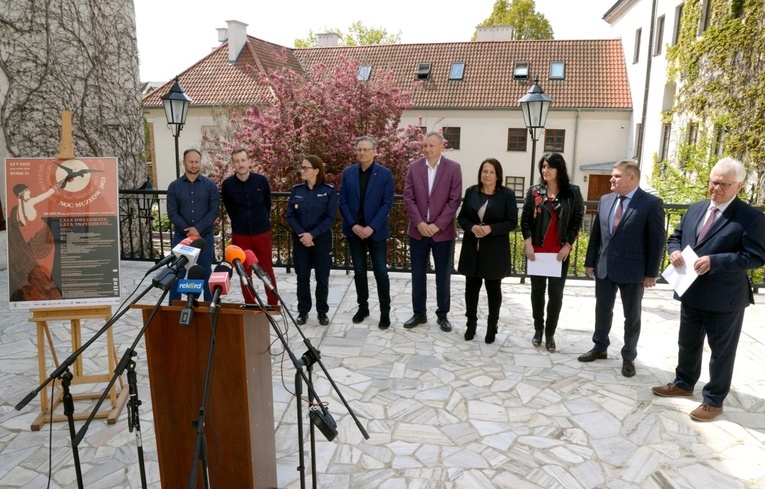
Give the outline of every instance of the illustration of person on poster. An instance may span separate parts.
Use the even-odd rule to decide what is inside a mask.
[[[36,208],[37,204],[46,200],[59,188],[58,184],[36,196],[32,196],[29,186],[23,183],[19,183],[13,186],[13,195],[18,201],[10,211],[8,225],[9,255],[9,284],[11,301],[46,300],[61,299],[61,290],[52,280],[52,274],[55,251],[53,236],[49,227]]]
[[[8,201],[11,209],[8,215],[8,256],[9,306],[15,308],[117,302],[119,297],[119,265],[116,158],[86,158],[65,160],[16,158],[6,160],[6,186]]]

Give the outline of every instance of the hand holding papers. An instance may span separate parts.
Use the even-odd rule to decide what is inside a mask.
[[[557,253],[534,253],[535,257],[535,261],[527,260],[527,271],[528,275],[555,277],[561,277],[562,269],[562,262],[557,260]]]
[[[672,287],[678,296],[682,296],[698,276],[693,266],[698,257],[689,245],[682,252],[683,259],[685,263],[682,267],[677,268],[671,264],[662,272],[662,275]]]

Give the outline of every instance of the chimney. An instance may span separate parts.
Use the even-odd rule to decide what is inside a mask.
[[[339,43],[340,36],[336,33],[330,32],[328,33],[316,34],[318,47],[337,47]]]
[[[247,41],[247,32],[246,28],[248,24],[235,20],[227,20],[227,28],[218,28],[218,38],[221,43],[228,39],[229,57],[229,64],[234,65],[242,49],[245,45]]]
[[[225,28],[218,28],[216,29],[218,33],[218,42],[221,43],[226,42],[228,39],[228,29],[224,27]]]
[[[513,28],[510,26],[487,26],[483,27],[477,27],[477,32],[476,41],[508,41],[513,39]]]

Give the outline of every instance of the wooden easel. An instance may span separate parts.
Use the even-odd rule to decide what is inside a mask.
[[[90,319],[109,321],[112,315],[110,306],[106,305],[29,309],[33,316],[28,320],[37,324],[37,335],[39,378],[41,383],[48,379],[46,343],[53,361],[53,368],[58,368],[59,363],[48,321],[57,321],[70,322],[72,351],[75,351],[82,346],[81,320]],[[84,384],[108,383],[112,376],[118,360],[111,327],[106,332],[108,367],[107,372],[99,374],[84,374],[82,354],[72,364],[72,386]],[[105,404],[95,417],[101,419],[106,418],[109,425],[115,423],[129,396],[129,389],[125,388],[122,377],[119,377],[119,388],[114,384],[109,393],[110,406]],[[54,413],[63,396],[63,390],[59,387],[53,395],[52,407],[49,403],[46,388],[40,391],[41,411],[31,425],[32,431],[39,431],[43,424],[51,420],[51,408]],[[87,393],[73,393],[73,399],[98,399],[102,392],[89,392]],[[74,419],[80,420],[89,418],[90,412],[74,412]],[[52,421],[65,421],[68,419],[62,414],[53,414]],[[54,386],[60,386],[60,380],[54,380]]]

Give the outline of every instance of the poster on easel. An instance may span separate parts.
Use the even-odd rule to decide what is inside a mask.
[[[94,304],[120,304],[120,266],[117,158],[76,158],[63,160],[47,158],[7,158],[5,163],[8,247],[8,301],[10,309],[23,309]]]

